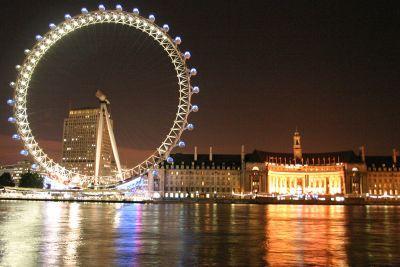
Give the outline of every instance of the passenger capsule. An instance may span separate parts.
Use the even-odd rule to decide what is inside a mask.
[[[13,99],[9,99],[8,98],[7,103],[9,106],[14,106],[15,102]]]
[[[89,13],[87,8],[83,7],[81,10],[81,13],[84,14],[88,14]]]
[[[178,45],[182,43],[182,41],[180,37],[178,35],[176,38],[175,36],[174,42],[177,46]]]
[[[187,60],[191,58],[191,53],[188,51],[187,50],[184,54],[184,58]]]
[[[29,49],[25,49],[24,52],[27,56],[30,52],[30,50]]]
[[[150,14],[149,17],[148,17],[151,22],[154,22],[155,20],[155,16],[152,14]]]
[[[35,38],[37,41],[40,41],[44,38],[40,35],[36,35]]]
[[[100,10],[101,11],[105,11],[105,6],[101,4],[98,6],[99,11]]]
[[[158,171],[157,170],[153,170],[152,173],[153,176],[158,176]]]
[[[21,68],[21,66],[20,65],[16,65],[15,68],[18,72]]]
[[[194,68],[193,67],[190,71],[190,75],[192,76],[196,76],[197,74],[197,70]]]
[[[181,148],[185,148],[186,145],[184,141],[180,141],[178,144],[179,147]]]
[[[16,86],[15,82],[11,82],[9,83],[10,87],[15,88],[15,84]]]
[[[167,159],[167,163],[172,164],[174,162],[173,158],[169,156]]]
[[[12,137],[13,140],[20,140],[21,139],[19,135],[17,134],[13,134]]]
[[[164,23],[163,28],[164,32],[168,32],[170,28],[169,29],[169,25],[165,24]]]
[[[138,15],[140,14],[138,13],[140,13],[138,8],[134,8],[133,10],[133,14]]]
[[[57,27],[56,26],[54,23],[50,23],[49,26],[50,29],[53,30]]]
[[[197,105],[192,105],[191,111],[194,112],[198,112],[199,108]]]
[[[65,20],[70,20],[72,18],[70,14],[65,14],[64,16]]]
[[[9,117],[8,120],[9,123],[15,123],[16,121],[17,120],[13,117]]]
[[[200,90],[198,86],[194,86],[192,89],[192,93],[197,94],[198,94]]]
[[[190,123],[190,124],[187,125],[187,129],[190,131],[194,130],[194,125]]]
[[[122,11],[123,9],[121,5],[119,4],[117,5],[116,6],[116,10],[118,11]]]
[[[38,165],[34,163],[34,164],[31,165],[31,169],[34,170],[38,169]]]
[[[26,150],[22,150],[21,149],[20,154],[24,156],[28,156],[29,152]]]

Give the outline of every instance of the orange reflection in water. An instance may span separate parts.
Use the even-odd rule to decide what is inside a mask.
[[[269,205],[266,209],[266,217],[265,232],[266,236],[265,249],[266,249],[265,258],[266,263],[274,266],[281,265],[294,265],[298,264],[307,265],[328,266],[326,265],[343,266],[347,265],[346,249],[347,239],[345,227],[345,206],[328,206],[274,205]]]

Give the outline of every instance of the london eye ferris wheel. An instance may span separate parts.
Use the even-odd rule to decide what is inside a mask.
[[[171,62],[176,74],[179,99],[175,118],[169,131],[165,138],[152,154],[134,167],[122,170],[118,176],[118,184],[130,181],[131,179],[145,174],[165,160],[169,163],[174,162],[170,154],[175,147],[185,147],[185,143],[180,137],[185,130],[194,130],[194,125],[188,122],[188,117],[191,112],[197,112],[199,108],[191,103],[192,95],[199,93],[199,87],[190,85],[192,77],[197,75],[197,69],[188,67],[187,62],[191,56],[190,52],[181,52],[179,46],[182,41],[179,36],[172,38],[168,33],[170,27],[166,24],[160,27],[156,24],[154,15],[149,15],[147,19],[139,14],[139,10],[135,8],[130,12],[124,11],[121,5],[117,5],[115,10],[107,10],[103,5],[99,5],[98,11],[89,11],[85,8],[81,8],[81,14],[74,16],[66,14],[64,21],[58,24],[49,24],[50,29],[45,35],[36,35],[36,42],[32,48],[24,51],[26,56],[22,64],[16,66],[17,76],[16,80],[10,84],[14,91],[14,97],[8,100],[7,104],[13,107],[13,116],[7,120],[16,125],[17,133],[12,136],[13,139],[22,141],[24,148],[20,153],[25,156],[30,155],[38,166],[39,166],[54,179],[66,185],[76,178],[84,188],[95,181],[99,185],[112,186],[115,182],[115,177],[91,175],[86,175],[69,169],[54,161],[39,144],[32,132],[28,112],[28,92],[31,80],[37,66],[46,53],[58,42],[62,42],[63,38],[73,32],[90,25],[99,24],[122,24],[146,34],[162,47]]]

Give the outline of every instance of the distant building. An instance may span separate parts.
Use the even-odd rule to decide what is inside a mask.
[[[100,108],[84,108],[70,110],[69,115],[64,121],[62,156],[62,162],[65,167],[80,174],[91,175],[95,175],[96,146],[97,138],[97,132],[100,114]],[[113,159],[112,149],[107,127],[103,127],[103,135],[100,161],[99,176],[106,176],[111,175],[113,167],[112,163]]]
[[[241,193],[241,180],[242,166],[241,155],[224,155],[218,154],[214,155],[211,148],[209,154],[197,154],[197,147],[194,154],[173,154],[174,164],[169,164],[164,162],[161,166],[156,175],[150,173],[149,178],[150,190],[160,192],[162,196],[178,198],[179,197],[201,197],[208,198],[225,196],[229,196],[233,193]]]
[[[0,175],[2,175],[4,173],[10,173],[10,174],[14,181],[18,184],[22,174],[32,171],[32,164],[31,162],[27,160],[22,160],[24,161],[20,161],[15,164],[5,165],[0,167]]]
[[[353,151],[331,152],[325,153],[303,153],[301,145],[301,134],[296,130],[293,137],[293,153],[280,153],[259,151],[255,150],[252,154],[247,154],[245,163],[246,169],[243,191],[255,193],[282,194],[341,194],[354,191],[346,183],[346,177],[350,175],[352,169],[362,163],[360,157],[356,155]]]
[[[393,149],[392,156],[366,156],[365,160],[367,167],[367,180],[365,186],[365,192],[371,195],[400,195],[400,165],[397,159],[397,150]]]

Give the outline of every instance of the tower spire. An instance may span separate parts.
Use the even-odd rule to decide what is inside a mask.
[[[298,130],[297,125],[296,128],[295,132],[293,136],[293,155],[295,159],[297,159],[301,160],[302,158],[301,138],[301,136]]]

